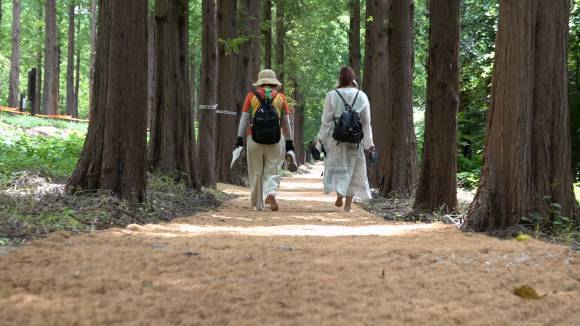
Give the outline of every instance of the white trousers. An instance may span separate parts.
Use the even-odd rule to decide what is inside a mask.
[[[249,178],[251,193],[251,205],[260,210],[264,208],[264,199],[270,195],[276,196],[280,185],[280,171],[284,161],[284,139],[282,138],[279,143],[271,145],[258,144],[252,140],[251,135],[247,141],[247,151]]]

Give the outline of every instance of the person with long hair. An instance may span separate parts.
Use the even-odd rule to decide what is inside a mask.
[[[367,96],[363,91],[359,90],[356,81],[356,75],[351,67],[343,67],[340,71],[337,89],[330,91],[326,96],[320,129],[318,135],[318,143],[320,147],[324,147],[326,151],[324,181],[324,190],[325,194],[336,193],[337,197],[335,205],[339,207],[344,207],[345,212],[350,212],[352,206],[353,198],[367,199],[371,198],[370,188],[367,175],[366,161],[364,149],[374,151],[375,147],[373,141],[371,123],[370,104]],[[353,117],[361,125],[363,134],[352,141],[337,140],[335,130],[338,126],[343,114],[349,110],[353,111],[349,117]]]

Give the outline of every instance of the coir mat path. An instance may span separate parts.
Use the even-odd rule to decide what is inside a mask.
[[[536,241],[521,243],[462,233],[451,227],[440,225],[395,224],[383,221],[357,207],[348,215],[333,206],[334,198],[322,194],[319,166],[308,175],[284,179],[279,212],[255,212],[250,209],[247,189],[224,186],[225,191],[241,195],[218,210],[182,219],[166,225],[133,226],[79,237],[60,233],[0,257],[0,325],[404,325],[580,325],[580,257],[565,247]],[[540,300],[525,300],[513,294],[514,287],[531,286],[541,294]]]

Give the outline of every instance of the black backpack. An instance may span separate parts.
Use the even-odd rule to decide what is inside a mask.
[[[272,103],[276,96],[269,101],[264,98],[256,91],[255,94],[261,104],[254,114],[252,118],[251,128],[252,138],[256,143],[269,145],[278,143],[281,138],[281,127],[280,118]]]
[[[339,142],[343,142],[359,144],[362,140],[364,136],[363,126],[358,113],[352,109],[359,95],[360,91],[358,91],[352,104],[350,105],[345,101],[343,97],[338,90],[335,90],[345,105],[345,109],[337,123],[335,118],[335,126],[334,131],[332,136],[335,140]]]

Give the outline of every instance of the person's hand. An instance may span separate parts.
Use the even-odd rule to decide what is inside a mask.
[[[286,152],[293,151],[295,151],[293,143],[293,140],[286,140],[285,145]]]
[[[243,147],[244,145],[243,141],[243,137],[238,137],[237,140],[236,144],[234,149],[237,149],[239,147]]]
[[[369,152],[370,150],[371,152],[376,150],[376,149],[375,145],[371,145],[369,148]]]

